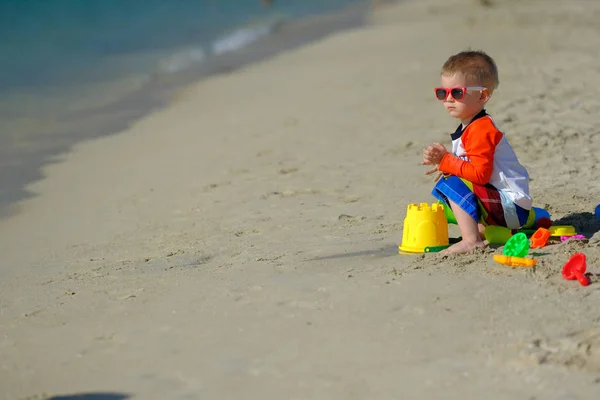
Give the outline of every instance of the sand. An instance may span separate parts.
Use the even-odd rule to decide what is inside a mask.
[[[440,66],[448,55],[468,47],[486,49],[499,64],[501,85],[486,109],[494,116],[530,172],[535,205],[547,208],[558,223],[572,223],[590,238],[600,227],[592,212],[600,200],[600,184],[597,180],[600,146],[597,112],[600,101],[593,88],[600,72],[600,3],[581,0],[497,0],[491,8],[466,0],[407,1],[378,8],[365,28],[343,32],[234,72],[200,81],[173,98],[169,107],[143,118],[121,133],[80,144],[43,169],[44,178],[27,187],[33,196],[16,205],[13,215],[0,221],[0,399],[76,398],[81,399],[397,399],[402,398],[521,399],[596,399],[600,390],[600,278],[595,274],[589,287],[560,278],[561,265],[576,251],[588,255],[588,271],[600,275],[600,245],[594,240],[552,245],[535,252],[539,263],[535,269],[512,269],[493,263],[494,248],[464,256],[397,255],[407,204],[431,201],[432,182],[419,164],[423,147],[437,139],[447,144],[456,125],[432,96]]]

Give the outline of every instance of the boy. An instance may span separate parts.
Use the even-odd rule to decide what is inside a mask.
[[[461,124],[452,135],[452,154],[440,143],[435,143],[424,150],[423,165],[435,165],[426,174],[438,173],[432,194],[452,209],[462,234],[462,241],[451,246],[444,253],[466,253],[485,246],[482,240],[485,225],[496,225],[517,229],[526,224],[532,205],[528,184],[529,178],[527,171],[519,162],[515,153],[502,132],[498,130],[490,116],[486,113],[484,106],[499,83],[497,68],[493,59],[482,51],[465,51],[450,57],[441,68],[441,87],[435,88],[436,97],[441,101],[449,115],[460,120]]]

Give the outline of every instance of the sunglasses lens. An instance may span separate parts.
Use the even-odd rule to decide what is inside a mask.
[[[451,90],[451,94],[452,96],[455,100],[459,100],[463,99],[464,95],[464,93],[463,89],[459,88],[455,88]]]
[[[444,100],[447,96],[447,92],[446,90],[442,88],[439,88],[435,90],[435,93],[438,100]]]

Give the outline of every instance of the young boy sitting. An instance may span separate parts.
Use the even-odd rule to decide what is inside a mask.
[[[452,209],[462,235],[462,240],[446,249],[444,253],[466,253],[484,246],[482,238],[485,225],[496,225],[516,229],[526,224],[533,203],[529,193],[529,178],[527,170],[520,163],[513,149],[484,108],[499,82],[497,68],[493,59],[482,51],[465,51],[450,57],[441,68],[441,87],[435,88],[436,98],[442,102],[449,115],[460,120],[461,124],[452,135],[452,153],[441,144],[436,142],[424,150],[422,165],[434,165],[426,174],[438,173],[432,194]]]

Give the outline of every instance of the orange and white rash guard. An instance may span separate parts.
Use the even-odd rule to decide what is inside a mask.
[[[529,176],[527,170],[520,163],[513,149],[506,139],[504,134],[498,130],[490,116],[483,109],[464,129],[460,126],[452,136],[452,154],[448,153],[442,158],[439,168],[444,173],[454,175],[480,185],[490,184],[503,193],[516,204],[526,210],[531,209],[532,201],[529,192]]]

